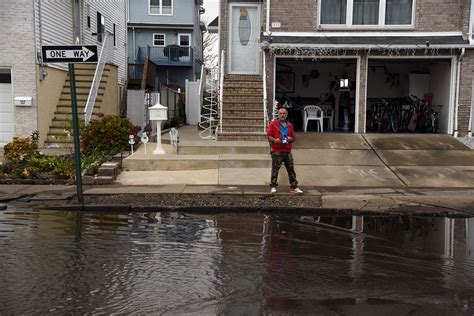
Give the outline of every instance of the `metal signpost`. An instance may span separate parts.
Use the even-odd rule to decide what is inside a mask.
[[[83,203],[82,173],[81,169],[79,121],[78,117],[76,91],[75,78],[74,63],[95,63],[98,61],[97,46],[93,45],[76,45],[74,46],[42,46],[42,58],[44,63],[69,63],[69,73],[72,113],[72,119],[74,134],[74,145],[75,149],[74,153],[76,177],[77,197],[79,203]]]

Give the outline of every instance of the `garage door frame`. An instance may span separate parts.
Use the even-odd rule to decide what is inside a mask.
[[[275,85],[276,77],[276,69],[277,63],[276,65],[277,58],[286,58],[307,59],[313,59],[317,58],[318,60],[322,59],[326,60],[331,59],[347,59],[356,60],[356,75],[357,81],[356,79],[355,102],[355,112],[354,129],[353,133],[358,133],[359,129],[359,116],[360,108],[359,110],[360,104],[359,106],[360,98],[360,79],[361,59],[361,55],[355,55],[333,56],[307,56],[285,55],[274,55],[273,58],[273,100],[275,100],[276,94],[276,83]]]
[[[370,61],[376,59],[385,59],[383,60],[392,59],[398,61],[418,59],[422,60],[423,59],[427,60],[440,59],[450,59],[451,63],[450,86],[450,93],[448,111],[448,123],[447,134],[453,134],[454,128],[454,112],[456,89],[455,85],[456,81],[456,72],[458,65],[456,56],[448,55],[440,55],[438,56],[368,56],[367,61],[367,68],[368,68]],[[367,109],[367,91],[368,87],[367,85],[368,75],[366,75],[365,90],[365,96],[364,113],[366,113]],[[366,133],[366,114],[364,117],[364,133]]]
[[[6,140],[5,144],[1,141],[3,139],[0,139],[0,148],[2,148],[6,143],[10,142],[13,137],[14,133],[14,128],[13,123],[14,125],[13,118],[14,113],[13,98],[13,94],[11,73],[11,69],[9,68],[1,68],[0,70],[2,74],[9,74],[10,76],[10,83],[0,83],[0,85],[9,85],[9,100],[12,118],[11,126],[11,130],[6,130],[7,133],[11,133],[12,137],[11,138]]]

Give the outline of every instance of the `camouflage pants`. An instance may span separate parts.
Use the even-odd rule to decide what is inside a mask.
[[[288,174],[289,181],[291,188],[295,188],[299,185],[296,178],[296,174],[294,170],[294,162],[292,154],[288,152],[272,152],[271,155],[272,159],[271,182],[270,187],[274,187],[278,186],[278,174],[280,168],[283,162]]]

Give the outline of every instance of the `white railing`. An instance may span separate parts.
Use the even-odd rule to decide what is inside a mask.
[[[103,43],[99,57],[97,65],[87,102],[85,107],[84,112],[85,125],[88,125],[91,119],[95,102],[96,100],[102,76],[105,65],[108,60],[109,53],[110,41],[112,39],[106,31],[103,38]]]
[[[269,122],[268,111],[268,105],[266,79],[266,69],[265,54],[262,50],[263,60],[263,101],[264,121],[264,127],[263,131],[266,132],[266,129]]]
[[[221,133],[222,131],[223,109],[223,97],[224,79],[224,75],[225,51],[223,50],[222,49],[220,61],[219,82],[219,100],[218,104],[219,110],[219,127]]]

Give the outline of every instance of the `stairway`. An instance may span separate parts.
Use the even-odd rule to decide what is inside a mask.
[[[73,145],[73,137],[66,134],[65,129],[72,131],[72,112],[70,88],[71,87],[69,77],[67,77],[62,90],[47,136],[44,146],[52,148],[58,147],[65,148],[71,148]],[[96,64],[75,64],[76,94],[78,113],[80,122],[84,122],[84,111],[96,68]],[[92,120],[99,117],[102,98],[104,94],[111,66],[106,63],[103,73],[92,115]]]
[[[234,76],[230,75],[224,78],[223,100],[222,109],[222,132],[218,132],[217,137],[217,141],[261,141],[267,139],[264,127],[263,94],[263,84],[261,76]]]

